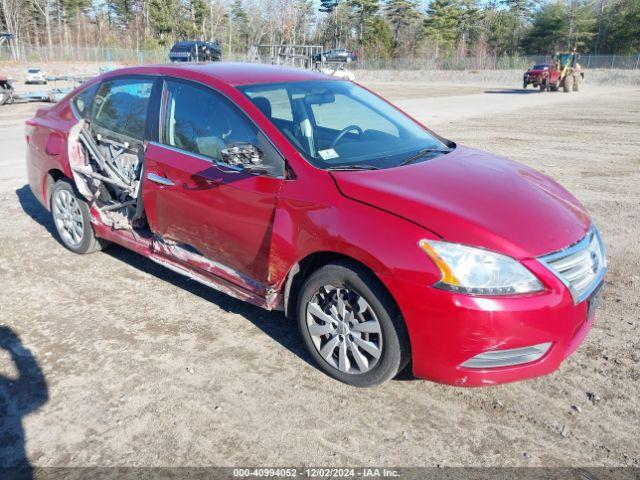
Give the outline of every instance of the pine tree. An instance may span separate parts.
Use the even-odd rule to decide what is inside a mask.
[[[193,39],[197,38],[204,40],[205,38],[204,25],[207,14],[208,14],[207,7],[205,0],[187,0],[186,5],[188,13],[189,22],[188,37]]]
[[[529,26],[529,23],[533,15],[535,10],[540,2],[540,0],[503,0],[503,3],[512,18],[513,29],[511,29],[510,42],[507,53],[513,55],[518,54],[521,41]]]
[[[109,5],[113,15],[117,20],[118,24],[125,28],[131,23],[134,17],[134,12],[137,6],[136,4],[136,0],[110,0]]]
[[[357,29],[358,41],[362,43],[367,22],[380,8],[379,0],[347,0],[348,6],[352,8],[354,15],[357,19]]]
[[[244,8],[241,0],[234,0],[230,8],[230,20],[229,43],[229,50],[234,51],[233,42],[234,38],[239,39],[239,45],[236,47],[249,47],[246,44],[248,40],[248,15]]]
[[[569,50],[576,47],[583,52],[588,51],[590,45],[596,34],[596,17],[590,5],[572,0],[570,4],[558,2],[545,5],[534,16],[532,27],[523,39],[524,50],[551,54],[560,50]]]
[[[424,31],[425,36],[435,42],[438,52],[441,48],[446,51],[451,51],[454,47],[459,34],[463,12],[456,0],[433,0],[429,5],[427,9],[427,15],[423,23]]]
[[[603,11],[603,27],[604,33],[602,43],[602,51],[610,52],[629,53],[635,53],[640,51],[640,0],[621,0],[612,5],[611,4]]]
[[[365,54],[369,57],[387,59],[393,56],[394,50],[394,45],[392,33],[388,23],[381,16],[375,15],[367,20],[365,29],[362,40],[362,44]]]
[[[385,12],[393,33],[393,37],[395,44],[398,44],[399,38],[403,30],[408,27],[410,24],[421,17],[416,4],[413,0],[388,0],[385,6]]]
[[[325,13],[329,14],[331,18],[330,24],[332,24],[333,30],[333,45],[338,46],[340,42],[341,32],[342,34],[342,28],[340,14],[343,9],[339,7],[341,7],[340,0],[320,0],[320,4],[319,11]]]
[[[149,16],[154,30],[158,36],[160,45],[168,45],[170,37],[176,29],[176,22],[178,7],[176,0],[148,0],[148,6]]]
[[[458,35],[458,50],[461,55],[466,55],[468,48],[479,43],[481,39],[484,39],[484,31],[483,24],[485,17],[484,13],[476,4],[476,0],[459,0],[459,7],[461,14]]]

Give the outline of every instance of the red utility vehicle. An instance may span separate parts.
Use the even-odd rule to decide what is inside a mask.
[[[592,326],[605,270],[605,257],[599,234],[579,201],[549,177],[510,160],[456,144],[433,133],[378,96],[357,85],[312,72],[246,64],[138,66],[109,72],[82,86],[53,107],[39,110],[27,123],[29,184],[35,196],[50,210],[62,244],[76,253],[89,253],[116,242],[174,270],[235,297],[297,318],[302,340],[321,369],[336,379],[358,386],[371,386],[388,380],[410,364],[415,376],[454,385],[473,386],[513,381],[550,373],[576,349]]]
[[[560,85],[561,73],[557,68],[556,63],[545,63],[543,64],[538,64],[533,66],[524,73],[523,80],[523,88],[527,89],[528,84],[532,84],[534,88],[540,87],[540,91],[557,91]]]

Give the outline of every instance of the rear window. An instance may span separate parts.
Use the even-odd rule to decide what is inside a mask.
[[[94,127],[105,130],[107,134],[111,133],[137,140],[142,140],[144,136],[147,109],[154,80],[146,79],[128,79],[108,81],[101,84],[93,101],[92,110],[92,118]]]
[[[40,73],[41,69],[37,68],[29,68],[28,71],[28,73]]]

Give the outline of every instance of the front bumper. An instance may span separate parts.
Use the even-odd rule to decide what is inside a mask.
[[[532,85],[537,86],[539,85],[545,81],[547,77],[539,76],[525,76],[523,79],[523,83],[530,84],[534,84]]]
[[[588,312],[589,299],[575,305],[568,287],[535,259],[525,263],[545,285],[546,291],[525,296],[497,297],[480,297],[458,294],[423,285],[418,285],[388,276],[382,279],[398,303],[408,328],[412,350],[413,372],[415,376],[441,383],[462,386],[480,386],[510,382],[545,375],[558,369],[563,360],[576,350],[592,327],[594,319],[593,311]],[[484,352],[531,347],[547,343],[552,344],[537,359],[516,365],[487,368],[477,367],[469,368],[463,365]]]

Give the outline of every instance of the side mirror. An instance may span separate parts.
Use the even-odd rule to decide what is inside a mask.
[[[235,167],[239,167],[246,171],[254,173],[263,173],[268,172],[268,168],[264,165],[262,153],[258,147],[249,143],[234,143],[221,150],[221,155],[223,162]]]

